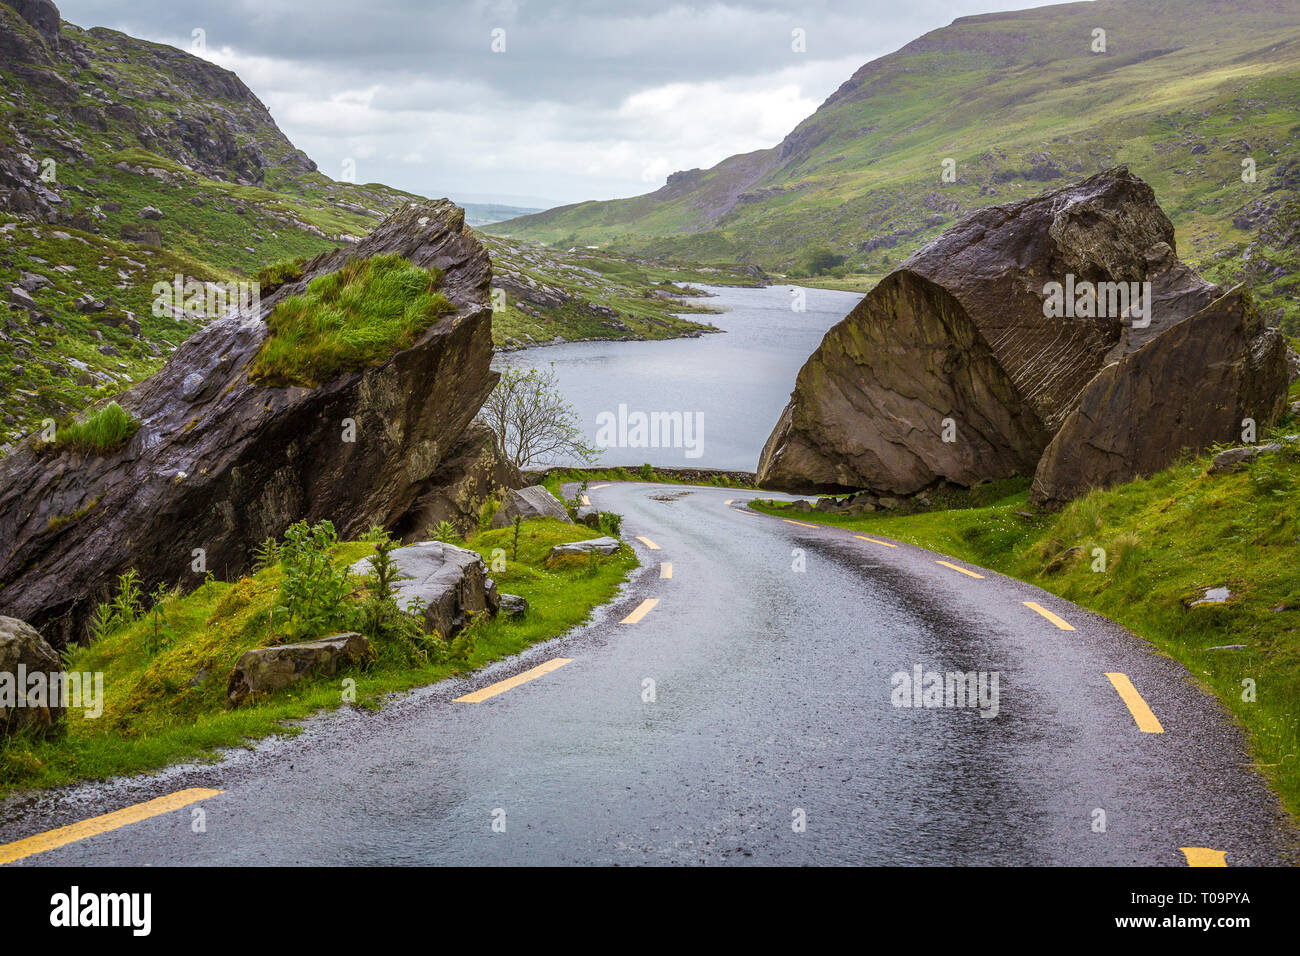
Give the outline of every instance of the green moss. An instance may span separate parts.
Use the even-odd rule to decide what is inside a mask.
[[[252,365],[250,379],[265,385],[283,386],[294,385],[315,386],[341,373],[382,363],[399,350],[408,347],[440,317],[456,311],[450,302],[437,291],[442,276],[438,271],[420,268],[399,256],[388,255],[350,262],[338,271],[311,281],[304,293],[281,302],[267,319],[269,333]]]

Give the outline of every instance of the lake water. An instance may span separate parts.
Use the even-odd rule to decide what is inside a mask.
[[[845,316],[862,297],[856,293],[804,288],[806,311],[795,312],[790,285],[757,288],[703,287],[716,297],[700,301],[729,310],[713,316],[693,316],[725,331],[696,338],[648,342],[582,342],[500,354],[495,365],[553,366],[562,393],[574,408],[591,444],[603,444],[600,464],[613,466],[649,463],[657,466],[755,470],[761,449],[788,400],[800,367],[816,348],[827,330]],[[649,422],[651,413],[666,413],[674,418],[658,418],[654,429],[638,429],[638,412]],[[679,447],[641,447],[641,442],[675,438]]]

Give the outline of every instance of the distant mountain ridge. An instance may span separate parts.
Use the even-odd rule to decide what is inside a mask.
[[[1152,184],[1178,230],[1181,254],[1203,269],[1251,250],[1252,267],[1229,261],[1213,277],[1221,282],[1255,278],[1262,306],[1298,318],[1292,264],[1271,233],[1292,236],[1300,162],[1294,145],[1300,132],[1300,0],[1102,0],[961,18],[863,66],[777,146],[728,158],[710,169],[675,172],[661,189],[638,198],[574,204],[488,227],[489,232],[562,245],[598,243],[631,252],[707,261],[753,262],[768,270],[795,271],[811,245],[827,245],[861,271],[882,273],[974,209],[1035,193],[1122,163]],[[1243,160],[1254,162],[1256,182],[1242,182]],[[953,160],[954,182],[943,181],[944,159]],[[1104,30],[1104,52],[1093,52],[1097,30]]]

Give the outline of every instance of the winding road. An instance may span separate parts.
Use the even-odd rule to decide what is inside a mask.
[[[1021,582],[907,544],[751,512],[744,491],[622,482],[589,489],[596,506],[624,514],[623,532],[643,562],[621,595],[589,624],[480,672],[397,697],[377,712],[347,709],[310,719],[299,737],[269,740],[215,764],[178,767],[154,776],[71,788],[0,805],[0,860],[18,864],[917,864],[1254,865],[1292,862],[1293,832],[1245,752],[1241,732],[1181,667],[1114,623]],[[932,672],[953,687],[924,694]],[[964,685],[986,693],[963,702]],[[961,688],[946,675],[972,674]]]

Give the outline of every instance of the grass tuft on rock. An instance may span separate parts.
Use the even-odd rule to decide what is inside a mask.
[[[378,365],[400,350],[409,347],[439,318],[455,311],[454,307],[438,290],[443,275],[438,270],[422,268],[395,254],[351,261],[336,272],[314,279],[303,293],[280,302],[267,319],[269,333],[253,363],[249,379],[264,385],[314,387],[341,373]]]
[[[90,453],[103,454],[113,451],[126,444],[139,428],[141,424],[116,402],[112,401],[102,408],[93,411],[80,420],[71,422],[57,429],[53,445],[57,449],[68,449]]]

